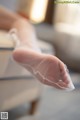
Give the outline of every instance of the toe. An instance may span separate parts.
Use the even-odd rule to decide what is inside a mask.
[[[65,88],[66,89],[74,90],[73,89],[75,88],[73,84],[68,70],[64,63],[63,64],[60,60],[59,64],[59,68],[60,70],[61,82],[60,80],[58,84],[60,85],[60,86]]]

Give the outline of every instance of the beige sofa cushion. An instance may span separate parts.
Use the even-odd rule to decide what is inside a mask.
[[[65,62],[72,68],[76,69],[80,69],[79,65],[80,63],[80,51],[79,53],[80,49],[80,30],[78,28],[80,27],[76,25],[73,26],[68,24],[59,23],[61,24],[56,24],[54,28],[54,43],[56,46],[57,56],[63,60]]]

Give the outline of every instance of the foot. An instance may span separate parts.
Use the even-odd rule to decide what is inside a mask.
[[[17,49],[13,52],[13,56],[14,60],[18,62],[21,65],[28,70],[41,82],[47,85],[53,86],[60,89],[69,90],[73,90],[74,88],[74,86],[73,85],[67,69],[66,65],[64,65],[64,63],[60,61],[57,57],[51,55],[47,55],[40,53],[37,52],[29,49],[28,50],[26,45],[25,47],[21,47]]]
[[[38,80],[44,84],[49,85],[55,87],[59,89],[68,90],[73,90],[74,88],[74,86],[69,75],[69,73],[65,64],[58,59],[57,57],[50,55],[48,55],[41,53],[39,48],[36,42],[35,37],[33,33],[33,30],[31,36],[30,35],[31,32],[29,32],[27,36],[30,36],[27,38],[31,39],[26,42],[26,40],[25,40],[27,32],[26,31],[26,35],[25,33],[24,35],[25,31],[23,28],[24,32],[20,31],[19,32],[19,34],[15,32],[16,31],[9,33],[14,37],[12,38],[16,41],[19,41],[19,43],[15,50],[13,52],[13,57],[15,61],[31,72]],[[18,27],[20,30],[19,26],[18,24]],[[22,36],[20,35],[22,34]],[[21,34],[20,33],[21,32]]]

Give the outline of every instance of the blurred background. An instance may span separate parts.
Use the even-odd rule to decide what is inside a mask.
[[[74,91],[70,92],[61,91],[51,87],[43,85],[36,80],[31,74],[12,60],[11,55],[14,48],[14,43],[10,40],[13,39],[9,36],[7,36],[7,32],[3,30],[0,27],[0,112],[8,112],[9,116],[8,120],[63,120],[80,120],[80,66],[80,34],[80,4],[56,4],[54,3],[56,0],[4,0],[0,0],[0,9],[5,8],[11,11],[15,12],[20,15],[27,19],[32,23],[35,28],[38,40],[39,47],[40,47],[43,53],[55,55],[56,56],[64,62],[68,67],[69,68],[71,77],[76,89]]]

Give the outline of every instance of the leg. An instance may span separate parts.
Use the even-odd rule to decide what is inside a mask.
[[[6,8],[0,6],[0,29],[9,30],[11,28],[12,24],[13,23],[18,19],[22,18],[17,14],[13,12],[11,12],[11,11],[6,9]]]
[[[31,115],[35,114],[39,101],[39,99],[36,100],[31,102],[31,108],[29,114]]]

